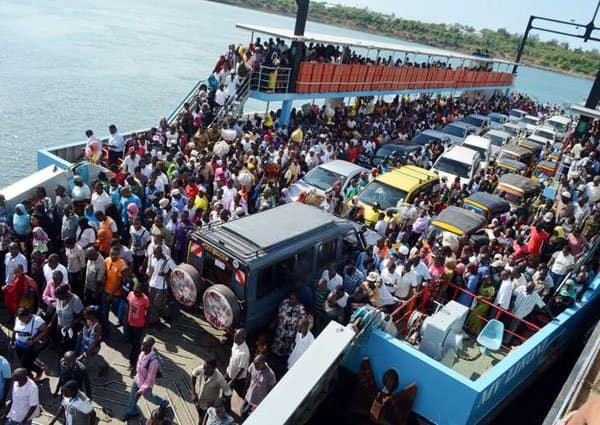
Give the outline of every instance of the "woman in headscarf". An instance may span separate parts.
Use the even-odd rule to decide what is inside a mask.
[[[289,191],[287,188],[283,188],[282,190],[281,188],[280,204],[285,204],[293,202],[293,200],[290,194],[289,195]]]
[[[465,324],[466,328],[478,336],[485,324],[483,318],[487,317],[490,306],[489,304],[482,302],[482,300],[493,302],[496,291],[491,278],[491,274],[487,273],[483,278],[480,289],[477,293],[477,303],[469,315]]]
[[[25,307],[33,308],[35,305],[37,297],[37,283],[30,277],[25,274],[22,265],[17,265],[14,270],[12,281],[2,287],[4,303],[8,311],[14,319],[16,315],[18,307]]]
[[[38,251],[44,255],[48,253],[49,249],[48,245],[50,240],[48,234],[40,227],[38,226],[33,228],[32,233],[32,245],[33,251]]]
[[[24,205],[20,203],[16,205],[14,214],[13,215],[13,229],[19,240],[24,242],[31,231],[30,216],[27,212]]]

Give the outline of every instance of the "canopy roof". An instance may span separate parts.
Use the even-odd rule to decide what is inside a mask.
[[[337,36],[319,33],[307,32],[302,36],[294,35],[293,30],[259,25],[241,24],[236,24],[236,27],[250,31],[290,40],[338,45],[360,47],[368,49],[401,52],[412,54],[416,54],[461,59],[482,62],[489,62],[507,64],[513,64],[513,62],[500,59],[472,55],[426,46],[413,46],[399,42],[395,43],[382,42],[378,41]]]

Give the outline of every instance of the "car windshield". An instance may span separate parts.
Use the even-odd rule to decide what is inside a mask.
[[[486,161],[487,161],[487,157],[488,151],[482,147],[469,144],[464,144],[464,146],[479,153],[481,160]]]
[[[494,134],[487,133],[487,134],[483,136],[485,138],[489,140],[490,140],[491,143],[496,146],[502,146],[504,143],[504,138],[501,137]]]
[[[552,132],[547,131],[539,129],[534,132],[534,135],[547,139],[552,140],[554,140],[554,133]]]
[[[376,180],[366,186],[359,196],[359,200],[369,205],[378,204],[380,209],[384,210],[395,207],[399,202],[403,202],[408,194],[404,191]]]
[[[546,122],[558,132],[562,133],[566,133],[567,129],[567,125],[559,122],[553,121]]]
[[[445,133],[456,136],[461,137],[465,137],[466,129],[461,127],[455,126],[451,124],[445,126],[442,131]]]
[[[435,165],[434,168],[440,171],[463,178],[469,178],[470,168],[470,164],[465,164],[449,158],[441,156]]]
[[[506,121],[505,117],[504,117],[500,115],[490,115],[489,118],[492,121],[498,123],[503,123]]]
[[[519,111],[511,110],[509,114],[509,115],[513,117],[520,118],[523,116],[523,112]]]
[[[437,141],[440,139],[438,138],[428,134],[420,133],[412,139],[411,143],[416,144],[423,145],[431,142],[432,141]]]
[[[472,116],[467,116],[462,120],[476,127],[480,127],[483,123],[484,120],[483,119]]]
[[[321,167],[317,167],[309,173],[302,179],[304,183],[317,188],[324,191],[329,189],[332,187],[336,180],[343,180],[343,176]]]
[[[514,136],[515,135],[518,133],[518,129],[515,128],[510,126],[505,126],[504,129],[504,131]]]
[[[537,125],[538,123],[538,119],[533,117],[524,117],[522,120],[523,123],[528,124]]]

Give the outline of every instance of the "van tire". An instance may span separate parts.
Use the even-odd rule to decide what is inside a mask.
[[[220,330],[235,329],[241,320],[241,309],[237,297],[229,287],[221,284],[215,284],[207,288],[202,297],[205,319],[209,322],[216,328]],[[207,300],[210,299],[217,300],[228,307],[231,315],[224,321],[218,322],[211,317]]]
[[[196,305],[201,297],[202,281],[203,281],[198,270],[190,264],[182,263],[175,267],[171,275],[171,291],[175,300],[184,307],[192,307]],[[186,291],[183,286],[190,283],[194,285],[195,291],[190,288]]]

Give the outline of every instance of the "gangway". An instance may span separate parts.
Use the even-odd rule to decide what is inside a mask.
[[[248,425],[263,425],[267,424],[290,425],[303,425],[308,421],[327,394],[327,390],[334,379],[343,357],[345,351],[352,343],[360,333],[354,324],[344,326],[336,322],[330,322],[314,342],[277,384],[243,424]]]

